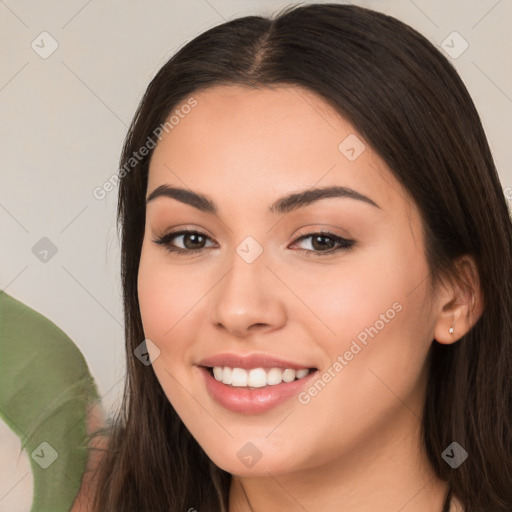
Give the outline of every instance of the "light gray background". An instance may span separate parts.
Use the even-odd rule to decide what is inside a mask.
[[[269,14],[296,1],[242,0],[121,1],[81,0],[64,1],[0,0],[0,173],[0,225],[1,233],[0,288],[50,318],[73,339],[82,351],[99,386],[106,410],[112,412],[120,402],[124,371],[124,349],[121,292],[119,274],[119,245],[115,224],[117,188],[98,201],[91,192],[116,173],[123,137],[136,107],[152,76],[180,46],[210,27],[239,16],[254,14]],[[510,138],[512,123],[512,0],[397,0],[357,1],[353,3],[389,13],[411,25],[442,49],[448,45],[458,54],[464,42],[451,34],[456,30],[469,45],[466,51],[452,61],[463,78],[480,112],[503,184],[512,199],[512,151]],[[31,250],[42,237],[48,237],[57,248],[57,254],[42,263]],[[59,44],[55,52],[45,59],[30,46],[33,42],[40,53],[51,50],[51,37]],[[45,30],[51,36],[39,36]]]

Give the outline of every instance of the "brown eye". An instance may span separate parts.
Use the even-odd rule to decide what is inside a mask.
[[[197,233],[188,233],[182,235],[183,241],[184,246],[188,249],[199,249],[203,247],[205,241],[205,237]]]
[[[333,238],[323,235],[316,235],[312,237],[312,241],[311,246],[312,244],[313,249],[321,251],[326,250],[332,249],[336,244]]]
[[[303,235],[294,242],[294,245],[305,240],[311,240],[306,244],[309,248],[298,249],[306,254],[306,256],[321,256],[325,254],[331,254],[339,251],[340,250],[348,250],[355,244],[355,240],[349,240],[332,233],[325,232],[311,233]]]
[[[195,253],[207,248],[205,245],[206,241],[211,239],[208,236],[201,232],[189,230],[182,230],[180,231],[172,232],[154,240],[155,243],[165,246],[168,251],[180,254]],[[175,245],[175,241],[179,240],[181,238],[180,247]]]

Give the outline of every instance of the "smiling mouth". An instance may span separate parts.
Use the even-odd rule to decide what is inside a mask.
[[[247,369],[234,367],[220,366],[208,367],[204,367],[215,380],[233,388],[259,389],[268,386],[273,386],[285,383],[290,383],[304,378],[317,370],[316,368],[310,368],[296,369],[272,367],[266,368],[260,367],[251,369]]]

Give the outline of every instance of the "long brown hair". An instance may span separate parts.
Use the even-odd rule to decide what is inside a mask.
[[[512,227],[507,205],[478,113],[465,86],[448,60],[423,36],[397,19],[362,7],[337,4],[308,4],[286,8],[272,17],[246,16],[216,26],[187,43],[162,67],[151,82],[132,121],[122,152],[117,223],[121,231],[127,374],[123,403],[110,431],[109,445],[97,473],[96,509],[113,512],[198,510],[202,512],[227,511],[231,475],[213,464],[183,424],[166,397],[151,367],[143,365],[134,356],[134,350],[144,339],[137,293],[137,276],[145,223],[145,201],[150,153],[136,162],[133,154],[156,138],[155,128],[163,124],[177,106],[202,89],[223,84],[248,86],[297,85],[316,93],[350,122],[388,165],[416,203],[423,219],[432,283],[442,275],[454,275],[454,261],[463,254],[472,255],[477,264],[485,308],[476,325],[454,345],[441,345],[433,340],[429,356],[429,379],[422,428],[426,451],[436,474],[446,481],[467,512],[485,511],[502,512],[512,510],[512,430],[511,426],[512,324]],[[443,450],[455,440],[470,454],[467,460],[454,470],[441,457]]]

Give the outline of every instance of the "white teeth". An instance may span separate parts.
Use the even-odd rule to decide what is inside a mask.
[[[292,382],[294,379],[295,381],[295,375],[296,373],[294,369],[286,369],[283,373],[283,381],[288,382]]]
[[[299,379],[305,377],[309,372],[309,370],[307,369],[296,370],[296,378]]]
[[[231,375],[231,384],[232,386],[241,387],[247,387],[248,378],[248,374],[246,370],[239,368],[233,368]]]
[[[282,382],[283,372],[281,369],[277,368],[271,368],[267,373],[267,384],[270,385],[276,385],[281,383]]]
[[[290,369],[272,368],[267,371],[262,368],[256,368],[249,370],[240,368],[220,367],[213,367],[213,375],[216,380],[226,384],[238,387],[242,387],[259,388],[268,385],[276,385],[282,382],[288,383],[304,377],[309,374],[309,369],[302,369],[298,370]]]
[[[264,369],[260,368],[251,369],[248,376],[248,381],[247,383],[249,387],[262,387],[267,385],[267,375]]]
[[[216,380],[221,381],[222,381],[223,373],[223,369],[220,367],[213,367],[213,373]]]
[[[231,384],[232,380],[232,372],[231,368],[227,367],[225,367],[222,371],[222,377],[221,379],[222,383],[227,384]]]

